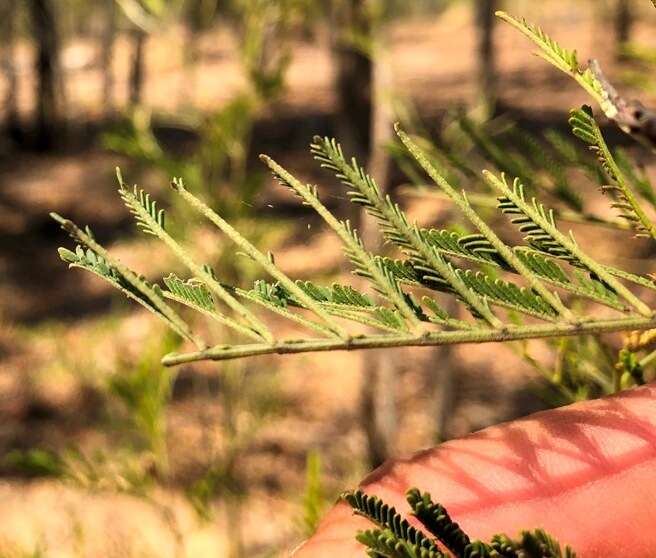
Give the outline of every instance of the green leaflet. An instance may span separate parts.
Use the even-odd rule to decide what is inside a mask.
[[[632,225],[638,236],[656,238],[656,227],[643,210],[631,189],[628,182],[607,145],[594,118],[591,107],[585,105],[580,109],[571,110],[569,121],[573,134],[583,140],[596,155],[604,172],[612,183],[602,186],[602,190],[611,192],[614,198],[612,206],[619,211],[620,215]]]
[[[457,556],[464,555],[467,548],[471,543],[469,536],[451,519],[447,511],[442,505],[433,502],[429,493],[421,493],[417,488],[407,491],[406,498],[414,515],[451,553]]]
[[[144,219],[138,208],[141,207],[157,224],[163,230],[165,230],[165,213],[163,209],[158,209],[156,201],[152,199],[150,195],[135,185],[133,188],[132,195],[127,195],[128,190],[121,188],[120,194],[124,202],[134,216],[138,227],[145,233],[155,236],[159,235],[153,228],[151,223]]]
[[[505,214],[512,215],[511,222],[518,227],[528,244],[536,250],[545,254],[568,262],[573,265],[581,265],[577,257],[553,235],[542,223],[537,221],[521,207],[516,200],[506,195],[498,197],[498,207]],[[512,191],[516,198],[532,208],[534,212],[553,228],[557,229],[553,210],[548,209],[534,198],[529,201],[526,200],[523,186],[519,179],[515,178],[512,184]],[[505,177],[501,177],[503,181],[505,185]]]
[[[448,152],[437,157],[397,127],[402,146],[473,226],[474,233],[459,233],[439,228],[424,228],[411,221],[404,210],[354,159],[348,159],[335,139],[315,137],[310,150],[321,166],[333,171],[347,189],[348,198],[376,218],[381,234],[396,254],[384,255],[370,252],[349,222],[339,220],[320,202],[317,187],[303,183],[269,157],[261,157],[277,179],[317,212],[339,238],[354,273],[369,283],[370,289],[357,290],[349,285],[336,283],[328,287],[291,278],[278,268],[272,256],[261,252],[228,222],[186,188],[180,178],[173,181],[174,191],[211,222],[274,279],[272,283],[257,281],[250,291],[224,284],[209,267],[200,265],[166,229],[164,213],[149,194],[137,187],[127,189],[119,172],[120,194],[141,230],[160,239],[192,274],[186,281],[172,274],[164,278],[164,289],[148,283],[123,266],[89,235],[61,217],[54,216],[88,252],[60,252],[70,263],[100,276],[166,321],[174,330],[197,344],[197,352],[166,356],[164,362],[169,365],[206,359],[218,360],[264,354],[503,341],[656,328],[655,311],[628,286],[656,290],[654,279],[603,264],[579,246],[570,231],[561,231],[554,212],[533,196],[526,196],[521,178],[509,183],[486,171],[483,179],[499,192],[498,207],[523,234],[525,245],[509,246],[474,208],[465,191],[457,192],[446,179],[446,162],[455,162],[464,177],[475,178],[471,167],[462,165],[460,154]],[[656,238],[656,229],[642,208],[631,187],[650,204],[656,204],[656,196],[646,177],[639,174],[621,152],[611,154],[588,107],[571,113],[573,132],[593,149],[610,184],[603,187],[614,195],[614,205],[639,234]],[[562,169],[538,143],[515,133],[528,146],[527,155],[517,152],[506,154],[485,130],[462,118],[461,126],[493,166],[510,171],[534,186],[531,191],[555,193],[571,207],[568,219],[574,221],[581,203]],[[578,81],[603,107],[608,97],[595,73],[580,68],[575,51],[564,48],[538,27],[501,13],[497,14],[538,44],[542,57]],[[206,349],[162,297],[167,298],[220,322],[248,340],[245,344],[219,345]],[[278,338],[250,307],[271,312],[304,328],[319,333],[320,337]],[[552,132],[546,138],[570,166],[592,172],[563,138]],[[570,300],[561,300],[561,291],[613,309],[618,316],[599,319],[594,308],[568,306]],[[380,329],[382,334],[348,330],[348,322]],[[484,555],[492,548],[472,542],[469,553]],[[383,528],[370,536],[384,546],[390,540]],[[458,310],[446,311],[441,298],[455,299]],[[546,182],[533,176],[541,169],[550,177]],[[459,309],[465,309],[471,316],[463,322]]]
[[[140,282],[154,292],[151,296],[139,290],[128,280],[124,274],[110,264],[101,256],[88,247],[85,251],[79,244],[74,252],[64,248],[59,248],[58,252],[61,259],[72,267],[86,270],[106,281],[121,292],[128,298],[138,303],[159,318],[169,327],[179,335],[186,338],[191,339],[191,334],[186,328],[181,326],[179,321],[171,318],[170,314],[163,312],[153,296],[158,296],[158,287],[149,283],[141,276],[137,276]]]
[[[170,274],[162,280],[171,294],[193,306],[210,312],[214,310],[214,302],[211,293],[203,283],[199,281],[193,280],[184,281],[174,274]]]
[[[355,512],[369,519],[380,527],[384,529],[387,536],[402,542],[418,556],[422,556],[421,551],[425,550],[438,558],[443,555],[435,543],[421,531],[412,526],[399,514],[395,508],[387,504],[377,497],[368,495],[359,490],[342,494],[341,498],[349,504]]]
[[[603,91],[601,85],[589,68],[582,71],[579,66],[576,51],[564,48],[538,26],[530,24],[523,18],[516,18],[502,11],[496,11],[497,16],[517,29],[539,47],[538,55],[558,69],[574,78],[602,107],[605,113],[607,103],[604,98]]]
[[[393,332],[407,331],[407,327],[403,318],[397,310],[377,305],[369,296],[355,290],[349,286],[335,283],[330,287],[323,287],[308,281],[297,281],[296,284],[310,297],[332,315]],[[302,309],[301,303],[290,293],[278,283],[269,283],[260,280],[256,282],[249,295],[260,299],[280,308],[291,306]]]
[[[411,488],[405,495],[413,516],[422,524],[425,531],[414,527],[392,507],[377,497],[358,490],[343,493],[341,498],[351,506],[355,513],[369,519],[377,528],[357,532],[356,538],[366,549],[369,556],[373,558],[442,558],[448,555],[441,550],[445,547],[453,558],[576,558],[574,551],[568,546],[563,547],[543,530],[523,531],[515,541],[505,534],[495,534],[489,543],[471,539],[451,518],[446,508],[432,500],[430,494],[421,492],[416,488]]]

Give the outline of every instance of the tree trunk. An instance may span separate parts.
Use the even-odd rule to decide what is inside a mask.
[[[144,60],[145,54],[145,46],[147,38],[147,34],[141,29],[134,29],[132,32],[132,61],[129,80],[129,103],[134,106],[142,103],[143,87],[145,79],[145,64]]]
[[[195,0],[187,2],[185,33],[185,37],[183,47],[183,83],[180,89],[180,103],[193,106],[195,93],[197,84],[197,77],[196,70],[200,55],[199,50],[199,36],[207,23],[206,19],[212,14],[207,12],[207,9],[204,4],[203,0]]]
[[[104,0],[105,20],[100,39],[100,70],[102,74],[102,99],[105,116],[110,116],[114,113],[115,105],[114,92],[115,82],[115,78],[113,70],[113,57],[116,32],[116,9],[115,0]]]
[[[56,18],[51,0],[29,0],[29,5],[33,36],[36,44],[35,71],[37,78],[36,100],[37,104],[35,144],[37,148],[45,150],[50,149],[54,146],[56,133],[60,120],[58,95],[59,55],[59,40],[56,25]]]
[[[616,57],[620,60],[623,56],[623,47],[630,41],[632,28],[634,19],[632,9],[631,0],[617,0],[616,6],[615,21]]]
[[[388,351],[372,351],[363,353],[364,362],[363,369],[364,375],[361,396],[362,419],[368,445],[368,460],[371,467],[376,467],[395,454],[398,420],[395,388],[398,378],[398,354]],[[394,137],[392,125],[394,116],[391,104],[392,87],[392,78],[390,66],[381,49],[376,49],[370,60],[372,71],[371,119],[369,127],[370,149],[367,167],[368,171],[376,180],[383,195],[389,189],[390,175],[390,157],[387,147]],[[367,214],[365,210],[361,210],[360,221],[360,233],[365,246],[374,250],[381,245],[380,233],[374,218]]]
[[[430,376],[429,381],[432,398],[433,410],[433,443],[438,444],[450,439],[450,420],[456,405],[456,377],[452,359],[453,346],[446,345],[436,349],[433,354],[430,367],[427,372]]]
[[[6,0],[0,10],[0,68],[7,84],[7,88],[3,104],[5,108],[5,123],[4,127],[9,140],[14,143],[20,144],[24,140],[20,122],[17,100],[18,96],[18,79],[15,61],[15,36],[16,14],[18,5],[17,0]]]
[[[349,31],[354,35],[368,38],[372,37],[372,26],[366,7],[366,0],[346,0],[342,2],[333,4],[338,6],[333,13],[333,28],[338,35],[333,37],[333,45],[336,75],[337,117],[337,134],[345,149],[361,157],[367,156],[370,149],[370,140],[372,108],[372,89],[373,67],[370,57],[355,46],[347,36]]]
[[[478,29],[477,61],[478,67],[477,72],[479,97],[487,116],[492,115],[497,98],[497,85],[496,64],[493,38],[495,23],[495,12],[498,8],[498,0],[474,0],[476,13],[476,22]]]

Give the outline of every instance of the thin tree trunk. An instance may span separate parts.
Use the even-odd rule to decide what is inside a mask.
[[[143,87],[145,79],[145,48],[147,37],[147,33],[140,29],[134,29],[132,33],[132,61],[129,80],[129,101],[131,105],[138,105],[142,103]]]
[[[100,42],[100,70],[102,74],[102,99],[105,115],[110,116],[114,113],[115,105],[114,92],[115,82],[115,78],[113,70],[113,57],[116,32],[116,20],[117,18],[115,0],[104,0],[105,17],[104,26],[101,33]]]
[[[394,385],[398,382],[397,367],[398,360],[388,351],[370,351],[364,358],[364,373],[360,401],[362,426],[367,440],[367,461],[369,467],[375,468],[394,455],[396,446],[396,435],[398,427],[398,419]]]
[[[389,103],[390,79],[388,66],[379,59],[373,60],[375,34],[368,10],[367,0],[345,0],[333,3],[332,24],[333,33],[332,42],[335,67],[336,113],[336,134],[345,151],[368,163],[368,170],[376,179],[382,191],[386,191],[389,181],[389,157],[385,148],[393,134]],[[367,456],[370,466],[375,467],[394,454],[397,420],[395,396],[396,366],[389,352],[372,351],[363,354],[363,377],[360,399],[361,422],[367,441]],[[364,211],[360,211],[344,197],[344,205],[338,210],[353,223],[359,223],[360,233],[366,245],[371,249],[380,244],[380,237],[375,223]],[[349,35],[362,36],[370,52],[364,52],[351,42]]]
[[[55,13],[51,0],[29,0],[30,15],[32,23],[32,32],[36,44],[35,71],[37,78],[36,100],[37,104],[36,125],[36,136],[35,141],[37,149],[50,149],[54,146],[56,134],[60,119],[58,96],[59,52],[59,40],[57,31]]]
[[[496,63],[493,38],[495,23],[495,12],[498,8],[498,0],[475,0],[476,20],[478,31],[477,61],[478,87],[480,101],[482,102],[487,116],[493,112],[497,97],[497,84]]]
[[[368,458],[370,467],[376,467],[389,458],[395,453],[398,422],[395,387],[398,380],[398,354],[385,351],[372,351],[364,354],[364,375],[361,393],[362,419],[368,443]],[[371,146],[368,164],[368,171],[376,180],[383,194],[389,189],[390,175],[390,158],[387,146],[393,140],[394,134],[392,126],[393,112],[391,103],[392,87],[392,79],[390,65],[380,50],[376,49],[372,62],[372,105],[370,129]],[[363,210],[360,218],[362,239],[366,246],[373,250],[381,245],[380,233],[374,219]]]
[[[18,110],[18,78],[15,60],[15,36],[16,14],[18,5],[17,0],[5,0],[4,4],[0,9],[0,68],[7,84],[6,94],[3,100],[3,105],[5,109],[5,131],[12,142],[19,144],[24,140]]]
[[[203,0],[194,0],[187,3],[185,34],[183,49],[183,83],[180,89],[180,102],[183,104],[189,104],[193,105],[194,96],[196,89],[197,79],[196,70],[199,57],[199,36],[204,26],[206,16]]]
[[[361,157],[365,156],[369,153],[371,141],[370,136],[371,129],[373,65],[370,57],[355,46],[347,36],[349,31],[360,36],[368,38],[372,36],[371,22],[366,7],[366,0],[346,0],[333,12],[333,28],[338,35],[333,37],[333,47],[335,60],[337,104],[337,132],[340,140],[346,149]]]
[[[633,17],[632,4],[631,0],[617,0],[616,6],[615,21],[616,57],[620,60],[623,56],[623,47],[630,41],[632,28],[634,19]]]
[[[428,371],[429,381],[431,385],[433,410],[434,410],[433,421],[434,428],[432,443],[438,444],[449,439],[450,419],[455,409],[456,403],[456,383],[455,371],[452,361],[453,346],[443,346],[434,351]]]

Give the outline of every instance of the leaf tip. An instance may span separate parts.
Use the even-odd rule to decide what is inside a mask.
[[[123,179],[122,172],[119,166],[115,166],[115,172],[116,178],[119,184],[119,186],[122,190],[124,188],[125,184]]]
[[[63,225],[66,220],[66,219],[57,213],[55,212],[49,212],[49,216],[54,220],[60,224]]]

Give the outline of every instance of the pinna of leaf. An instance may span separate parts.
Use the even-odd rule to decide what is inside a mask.
[[[348,158],[334,139],[315,137],[310,149],[316,160],[340,179],[351,201],[361,206],[377,220],[382,236],[397,249],[397,259],[371,254],[352,225],[335,217],[320,200],[317,187],[303,183],[267,155],[261,158],[281,184],[294,192],[321,217],[340,239],[355,274],[368,280],[375,296],[338,283],[328,287],[290,278],[278,268],[270,254],[264,254],[219,215],[185,188],[182,178],[172,180],[175,191],[257,263],[273,282],[258,280],[251,290],[224,284],[210,267],[196,261],[166,230],[164,214],[146,192],[136,187],[129,189],[118,172],[120,195],[142,230],[161,239],[191,274],[187,279],[170,274],[162,286],[151,284],[116,260],[94,240],[90,230],[83,231],[66,219],[53,215],[81,247],[74,252],[64,249],[59,253],[68,264],[97,274],[151,311],[175,331],[196,345],[196,352],[164,356],[166,366],[201,360],[224,360],[257,355],[503,341],[649,329],[656,326],[655,310],[632,289],[656,290],[654,279],[599,262],[576,241],[571,231],[562,231],[552,211],[526,192],[521,180],[484,171],[485,180],[498,194],[498,208],[523,233],[524,243],[512,246],[503,241],[471,205],[465,192],[458,192],[439,171],[416,141],[397,126],[397,135],[414,160],[471,223],[471,234],[421,227],[411,221],[396,202],[381,192],[375,180],[352,158]],[[626,161],[617,160],[608,147],[589,107],[571,112],[570,122],[574,135],[582,139],[597,156],[615,208],[639,236],[656,239],[656,227],[631,188]],[[518,29],[539,47],[538,55],[576,80],[612,119],[617,116],[622,101],[597,66],[581,70],[575,51],[564,48],[538,27],[499,11],[496,15]],[[165,299],[188,307],[216,321],[249,341],[243,344],[206,345]],[[318,335],[279,340],[253,306],[283,317]],[[599,319],[593,306],[578,314],[572,309],[575,298],[613,309],[615,317]],[[448,313],[438,301],[437,294],[453,296],[470,316],[468,320]],[[345,322],[364,325],[381,333],[360,334],[344,326]],[[490,266],[504,273],[504,278],[490,272]],[[516,318],[503,320],[507,311]]]
[[[522,532],[516,541],[504,534],[495,534],[488,543],[471,539],[450,516],[444,507],[433,501],[429,492],[422,493],[416,488],[410,488],[405,495],[412,514],[429,534],[413,526],[394,508],[375,496],[370,496],[360,490],[345,493],[340,497],[350,505],[356,514],[361,515],[375,524],[376,528],[358,531],[355,539],[366,547],[369,558],[443,558],[449,555],[458,558],[575,558],[576,554],[568,546],[564,548],[542,529]]]
[[[499,341],[655,328],[654,310],[627,285],[656,289],[653,279],[600,263],[576,242],[571,232],[561,231],[551,210],[525,193],[522,183],[484,171],[485,180],[499,193],[498,206],[522,232],[526,244],[511,246],[504,242],[470,205],[465,192],[458,192],[441,176],[414,140],[397,126],[400,141],[433,180],[461,211],[475,230],[470,235],[421,227],[411,222],[397,203],[382,193],[375,182],[354,159],[347,159],[336,140],[316,137],[310,149],[322,167],[332,170],[343,183],[352,202],[360,205],[377,219],[383,237],[398,250],[401,257],[395,260],[370,253],[349,221],[339,221],[320,201],[317,188],[303,183],[267,156],[262,157],[280,183],[291,189],[319,214],[340,239],[356,274],[369,280],[374,296],[341,284],[325,287],[287,277],[269,255],[261,252],[222,217],[186,189],[181,178],[173,181],[174,190],[249,256],[275,281],[271,283],[259,280],[251,290],[224,284],[210,267],[198,261],[167,231],[163,213],[149,195],[137,187],[128,188],[118,172],[120,194],[142,231],[159,238],[191,273],[187,280],[170,274],[162,285],[152,285],[117,261],[86,232],[64,218],[54,216],[81,247],[74,252],[62,248],[61,257],[70,265],[91,271],[119,288],[199,347],[196,352],[164,356],[163,363],[172,365],[199,360],[222,360],[255,355]],[[637,202],[588,110],[573,112],[572,123],[576,134],[592,143],[609,178],[614,181],[615,206],[635,227],[637,234],[653,237],[655,228]],[[183,305],[219,322],[250,341],[246,344],[207,346],[167,301]],[[278,340],[254,307],[259,307],[293,321],[320,336]],[[572,311],[571,298],[584,299],[614,310],[615,318],[597,319],[593,310],[583,316]],[[469,321],[449,314],[434,297],[438,292],[453,296],[470,315]],[[381,333],[353,334],[343,323],[347,321],[377,329]],[[526,318],[520,323],[502,320],[501,309]],[[508,279],[490,275],[490,265],[512,278]]]

